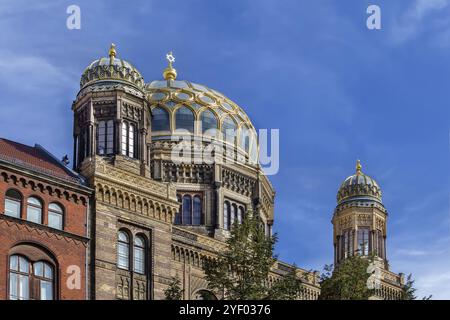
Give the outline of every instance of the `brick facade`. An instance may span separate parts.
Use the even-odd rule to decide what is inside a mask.
[[[90,189],[78,183],[68,173],[66,180],[62,174],[51,176],[36,167],[27,166],[28,162],[21,162],[17,164],[12,161],[0,160],[0,300],[9,299],[9,280],[10,276],[9,261],[12,255],[24,256],[31,264],[40,261],[48,262],[52,266],[54,273],[54,281],[53,292],[54,298],[63,300],[72,299],[82,300],[87,298],[87,251],[89,240],[87,236],[88,216]],[[11,189],[17,191],[21,196],[20,218],[10,216],[5,214],[5,193]],[[30,196],[40,200],[42,205],[42,223],[27,222],[27,200]],[[58,230],[48,226],[49,208],[50,203],[57,203],[63,210],[63,230]],[[79,275],[79,287],[73,276]],[[49,158],[45,160],[52,163],[53,159]],[[34,285],[30,285],[30,294]]]

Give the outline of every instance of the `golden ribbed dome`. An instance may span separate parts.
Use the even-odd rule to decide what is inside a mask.
[[[381,198],[382,194],[381,189],[376,181],[372,178],[361,171],[361,165],[358,159],[356,168],[356,172],[354,175],[347,177],[341,185],[337,194],[337,200],[339,204],[350,201],[376,201],[381,203]]]

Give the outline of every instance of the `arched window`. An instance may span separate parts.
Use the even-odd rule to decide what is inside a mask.
[[[137,156],[137,138],[136,125],[125,121],[125,122],[122,123],[122,142],[121,144],[122,154],[127,156],[131,158],[136,158]]]
[[[200,196],[195,195],[193,199],[193,225],[201,225],[202,221],[202,204]]]
[[[342,250],[343,250],[342,254],[343,258],[346,258],[353,255],[354,251],[353,240],[353,230],[345,230],[342,235]]]
[[[119,231],[118,236],[117,258],[117,266],[122,269],[129,270],[129,237],[127,233],[123,231]]]
[[[186,130],[192,133],[194,132],[194,115],[192,111],[188,108],[184,106],[183,106],[177,110],[175,115],[176,129],[177,130]]]
[[[227,117],[222,120],[221,133],[222,131],[222,139],[229,143],[234,144],[235,144],[236,140],[237,133],[236,130],[236,125],[234,121],[230,116],[225,116]]]
[[[29,261],[24,257],[16,255],[10,256],[9,265],[9,300],[28,300],[30,297],[30,271],[31,267]]]
[[[54,203],[49,204],[48,221],[48,226],[57,229],[62,230],[63,228],[63,211],[62,207],[58,204]]]
[[[205,133],[212,136],[215,136],[217,131],[218,125],[217,119],[213,112],[210,110],[205,110],[201,115],[201,132],[205,134]]]
[[[21,210],[22,196],[18,191],[13,189],[10,189],[6,192],[5,197],[5,213],[6,215],[18,218],[22,217],[21,216]]]
[[[103,120],[98,122],[97,131],[97,155],[110,155],[114,153],[114,124],[113,120],[109,120],[105,121]]]
[[[135,237],[134,242],[134,249],[133,254],[134,264],[134,271],[141,274],[145,274],[145,241],[143,237],[139,235]]]
[[[53,267],[49,264],[45,262],[40,261],[35,263],[34,263],[33,267],[34,271],[34,279],[35,277],[34,286],[38,287],[38,292],[39,300],[53,300],[53,289],[54,285],[53,278],[54,278],[53,273]]]
[[[27,201],[27,220],[36,223],[42,223],[42,204],[40,200],[34,197],[30,197]]]
[[[224,204],[223,214],[224,218],[224,229],[226,230],[230,230],[230,219],[231,221],[230,212],[230,205],[228,201],[225,201]]]
[[[189,225],[192,224],[192,214],[191,216],[192,202],[191,204],[192,199],[190,195],[185,195],[183,196],[182,211],[182,223],[185,224]]]
[[[169,131],[170,129],[170,125],[169,116],[168,112],[164,109],[160,107],[159,107],[152,109],[152,131]]]
[[[54,290],[55,284],[53,266],[44,261],[40,261],[33,263],[25,257],[20,255],[12,255],[9,259],[9,292],[8,296],[10,300],[54,300]]]
[[[360,255],[367,256],[369,253],[369,228],[358,228],[358,239],[357,237],[358,245],[358,251]]]

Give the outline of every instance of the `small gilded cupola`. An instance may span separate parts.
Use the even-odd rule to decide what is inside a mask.
[[[362,172],[362,166],[360,160],[357,160],[356,171],[354,175],[347,177],[341,185],[339,189],[337,194],[337,198],[338,204],[340,204],[351,201],[376,201],[380,203],[382,202],[382,194],[381,189],[377,182],[372,178]]]
[[[125,60],[117,58],[116,44],[112,43],[108,52],[108,57],[102,57],[91,62],[82,74],[80,82],[80,88],[82,89],[91,85],[99,83],[127,83],[139,89],[142,89],[144,85],[144,80],[141,74],[132,64]]]

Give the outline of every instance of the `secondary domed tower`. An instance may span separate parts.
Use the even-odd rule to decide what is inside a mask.
[[[72,107],[74,114],[74,168],[88,175],[85,171],[88,164],[95,160],[96,155],[112,164],[145,176],[149,176],[148,152],[146,138],[150,121],[143,89],[144,85],[144,79],[138,70],[127,61],[117,58],[115,45],[113,43],[109,50],[109,57],[103,57],[92,62],[83,72],[80,83],[80,90]]]
[[[336,266],[347,257],[357,254],[363,256],[375,255],[382,264],[385,269],[388,269],[386,254],[386,223],[388,214],[382,202],[382,195],[381,190],[377,182],[372,178],[362,172],[362,167],[358,159],[355,174],[347,177],[341,185],[337,194],[337,203],[332,220],[333,226],[334,258]]]

